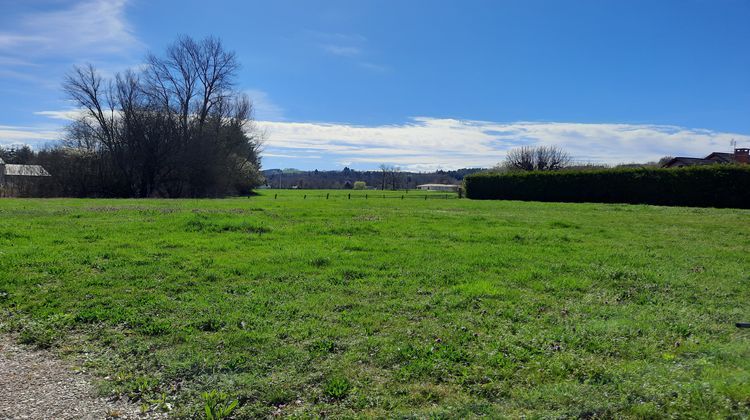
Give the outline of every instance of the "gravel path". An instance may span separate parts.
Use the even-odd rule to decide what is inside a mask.
[[[139,406],[122,401],[112,401],[97,397],[89,378],[84,374],[75,372],[72,366],[56,358],[50,352],[34,350],[28,347],[16,345],[9,336],[0,335],[0,419],[140,419],[153,417],[141,415]]]

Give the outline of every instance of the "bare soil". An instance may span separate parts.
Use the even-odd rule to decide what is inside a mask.
[[[52,352],[15,344],[12,337],[0,335],[0,419],[136,419],[153,418],[154,414],[142,414],[138,405],[121,399],[116,401],[97,396],[91,378],[73,365],[55,357]]]

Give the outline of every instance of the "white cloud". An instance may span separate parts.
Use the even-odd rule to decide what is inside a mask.
[[[6,126],[0,125],[0,146],[9,147],[27,145],[36,148],[41,147],[49,143],[53,143],[62,137],[62,130],[55,128],[23,127],[17,126]]]
[[[327,53],[333,55],[346,57],[350,58],[355,57],[363,53],[363,48],[368,39],[358,34],[327,33],[321,32],[309,32],[308,35],[312,38],[316,40],[318,48]]]
[[[349,57],[353,57],[358,55],[362,52],[360,48],[352,46],[337,45],[327,44],[320,47],[325,51],[334,55]]]
[[[280,154],[265,152],[267,153],[263,153],[263,157],[289,158],[294,159],[319,159],[322,157],[318,155],[296,155]]]
[[[34,36],[20,35],[12,33],[0,33],[0,48],[11,48],[19,46],[19,45],[44,42],[48,40],[47,38],[39,36]]]
[[[0,66],[5,66],[28,67],[38,67],[39,65],[27,60],[21,58],[4,56],[0,56]]]
[[[733,138],[741,146],[750,144],[750,135],[664,125],[537,122],[522,122],[504,123],[458,119],[419,117],[405,123],[370,126],[336,123],[295,122],[260,120],[256,125],[267,134],[264,148],[266,157],[293,159],[320,159],[321,169],[343,165],[361,168],[371,168],[383,163],[397,165],[405,169],[423,171],[469,167],[490,167],[503,160],[508,150],[523,145],[557,145],[568,151],[577,161],[613,164],[620,163],[653,161],[665,156],[704,156],[714,151],[728,151]],[[0,126],[0,144],[23,144],[40,145],[61,137],[61,130]],[[64,121],[76,117],[78,110],[44,111],[37,114]]]
[[[261,90],[251,89],[245,91],[252,101],[255,118],[259,120],[275,121],[284,120],[284,109],[271,100],[267,92]]]
[[[244,92],[251,100],[253,107],[254,117],[256,120],[271,121],[284,121],[284,109],[275,103],[265,91],[254,89],[249,89]],[[64,121],[72,121],[82,116],[82,110],[73,108],[65,110],[43,111],[36,112],[33,114],[47,117],[52,119]]]
[[[366,47],[367,42],[367,38],[359,34],[326,33],[320,32],[308,32],[312,38],[316,39],[318,43],[317,47],[327,54],[339,57],[349,61],[364,69],[375,72],[383,72],[389,70],[389,68],[371,61],[367,57],[372,55]]]
[[[59,56],[68,57],[80,54],[88,57],[92,55],[121,53],[142,47],[125,17],[126,0],[87,0],[75,2],[63,9],[33,13],[18,17],[17,24],[0,32],[0,52],[6,55],[21,56],[27,60],[32,56]]]
[[[307,37],[319,40],[323,42],[341,44],[361,44],[367,41],[367,38],[361,34],[355,33],[329,32],[314,31],[309,30],[305,31]]]
[[[80,117],[83,111],[78,109],[68,109],[70,110],[50,111],[41,111],[33,113],[36,115],[45,116],[54,119],[68,121],[73,121]]]
[[[361,67],[374,72],[380,72],[378,73],[386,72],[390,70],[390,68],[386,66],[384,66],[370,62],[364,61],[362,61],[358,63]]]
[[[732,138],[743,144],[750,144],[750,135],[716,132],[708,130],[658,125],[602,124],[541,122],[525,122],[505,123],[420,117],[403,124],[372,126],[344,124],[286,122],[258,122],[267,133],[266,147],[277,153],[294,155],[296,151],[325,153],[338,161],[345,161],[369,167],[382,163],[393,164],[415,170],[449,169],[474,166],[488,167],[502,161],[507,151],[520,145],[558,145],[569,151],[577,161],[610,164],[656,160],[665,155],[703,156],[713,151],[729,150]]]

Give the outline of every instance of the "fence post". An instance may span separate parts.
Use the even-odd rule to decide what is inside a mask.
[[[427,195],[424,196],[426,202],[427,199]]]
[[[326,194],[326,198],[328,201],[329,197],[329,193]]]
[[[351,199],[351,193],[348,194],[348,199]]]
[[[306,194],[304,194],[303,199],[306,199]]]
[[[277,199],[277,194],[275,194],[274,197],[274,199]]]
[[[401,199],[403,200],[404,199],[404,195],[402,193]]]
[[[366,194],[365,197],[365,199],[368,199],[368,194]]]

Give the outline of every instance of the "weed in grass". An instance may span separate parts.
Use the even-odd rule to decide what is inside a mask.
[[[236,222],[232,221],[214,222],[207,220],[206,215],[200,215],[194,219],[190,220],[186,223],[186,230],[189,232],[208,232],[212,233],[229,232],[236,232],[261,234],[271,232],[270,228],[256,225],[246,221]]]
[[[19,341],[23,344],[33,345],[34,346],[41,349],[45,349],[49,348],[54,344],[58,337],[57,332],[50,326],[46,324],[38,322],[33,322],[26,325],[20,332],[19,337]]]
[[[168,322],[160,321],[149,321],[137,329],[142,333],[149,336],[158,336],[166,334],[171,328],[171,326]]]
[[[350,382],[347,378],[341,377],[333,377],[326,382],[324,386],[323,392],[325,396],[331,399],[336,400],[341,400],[347,396],[351,390],[352,386]]]
[[[215,390],[211,390],[200,395],[203,401],[206,420],[220,420],[228,418],[238,405],[238,400],[233,400],[229,398],[228,394]]]
[[[19,338],[19,342],[37,347],[41,349],[47,349],[53,346],[61,336],[63,329],[70,324],[72,317],[66,314],[55,314],[45,318],[36,320],[21,320],[14,328],[20,329]]]
[[[310,263],[313,267],[315,267],[319,268],[324,267],[330,265],[331,261],[331,259],[327,257],[316,257],[311,260]]]
[[[9,240],[7,241],[24,238],[28,238],[29,237],[12,231],[0,231],[0,240]]]
[[[211,317],[209,318],[205,318],[198,321],[194,323],[195,327],[201,331],[208,332],[215,332],[220,330],[226,325],[225,321],[215,317]]]
[[[247,371],[252,360],[249,356],[245,355],[239,355],[233,357],[225,363],[224,368],[229,371],[234,372],[238,372],[236,373]]]
[[[324,355],[330,353],[336,352],[336,345],[335,341],[328,339],[320,339],[311,343],[309,347],[309,352],[316,355]]]
[[[266,393],[265,400],[268,405],[279,407],[289,403],[294,400],[295,394],[290,390],[285,388],[279,387],[274,387]]]

